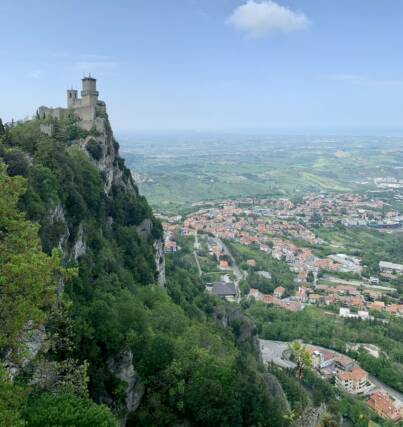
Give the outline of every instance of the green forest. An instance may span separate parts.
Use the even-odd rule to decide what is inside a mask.
[[[2,364],[0,380],[0,417],[9,426],[49,426],[54,425],[83,426],[113,426],[125,413],[127,384],[111,371],[109,363],[126,351],[132,355],[133,365],[141,381],[141,405],[127,416],[127,425],[160,426],[185,422],[197,426],[286,425],[284,399],[272,394],[266,384],[266,373],[256,357],[253,326],[241,313],[206,294],[195,273],[182,266],[180,260],[167,259],[167,281],[165,289],[157,286],[153,244],[161,235],[161,229],[146,201],[136,190],[127,191],[131,178],[120,157],[116,157],[114,166],[121,171],[122,180],[105,193],[104,187],[105,178],[95,165],[96,137],[85,154],[76,142],[91,136],[80,129],[74,117],[52,123],[57,130],[52,138],[41,132],[39,119],[0,128],[0,293],[0,319],[1,323],[0,350]],[[80,233],[84,236],[86,252],[76,260],[71,256]],[[34,337],[40,333],[46,337],[37,353],[32,350]],[[141,235],[139,225],[146,219],[152,223],[148,236]]]

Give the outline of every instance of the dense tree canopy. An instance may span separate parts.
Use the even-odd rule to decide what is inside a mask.
[[[35,327],[39,322],[44,320],[44,309],[54,302],[56,294],[55,290],[57,281],[62,279],[63,271],[60,267],[60,258],[56,251],[50,257],[43,253],[38,235],[38,227],[31,222],[26,220],[24,214],[17,209],[17,201],[25,189],[25,180],[20,177],[8,177],[5,173],[5,166],[0,162],[0,302],[0,348],[14,351],[18,350],[18,344],[24,327]]]
[[[33,390],[28,391],[12,413],[34,426],[49,424],[53,416],[62,425],[111,425],[109,412],[92,402],[108,401],[117,416],[124,410],[126,385],[109,370],[109,362],[125,351],[132,351],[134,366],[146,388],[140,407],[130,418],[129,425],[171,425],[180,420],[203,426],[286,425],[282,415],[284,403],[281,397],[271,395],[264,380],[264,370],[255,357],[252,334],[249,343],[242,351],[236,345],[245,321],[239,319],[226,329],[221,322],[229,307],[207,294],[194,271],[190,271],[179,259],[167,260],[167,289],[157,287],[153,244],[161,235],[161,227],[154,218],[146,200],[135,191],[127,191],[127,186],[114,183],[109,194],[104,191],[104,177],[92,160],[71,141],[84,136],[76,129],[77,123],[69,119],[54,123],[56,130],[55,138],[39,132],[39,119],[12,126],[2,138],[0,154],[5,163],[1,175],[2,202],[0,219],[1,243],[7,250],[1,253],[2,279],[13,285],[6,288],[10,294],[1,306],[7,333],[1,336],[3,345],[17,342],[22,329],[31,320],[43,321],[47,317],[45,328],[50,340],[50,349],[23,372],[25,376],[44,374]],[[77,268],[77,274],[65,281],[63,302],[55,305],[55,288],[60,276],[66,272],[61,269],[57,246],[63,249],[63,263]],[[80,232],[85,244],[85,253],[75,261],[71,254]],[[144,236],[140,226],[145,219],[149,222],[151,229],[149,236]],[[115,166],[121,169],[123,180],[131,179],[121,160]],[[92,143],[88,153],[95,158],[100,156],[99,147]],[[4,396],[16,385],[4,381]],[[12,298],[24,292],[29,298]],[[46,378],[54,372],[57,380]],[[88,372],[88,397],[85,392]]]

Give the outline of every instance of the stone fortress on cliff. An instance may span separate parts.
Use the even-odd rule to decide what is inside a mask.
[[[96,117],[102,115],[106,115],[106,103],[98,99],[99,93],[96,88],[96,79],[90,75],[83,78],[82,83],[81,98],[78,97],[78,91],[74,89],[67,90],[67,108],[63,108],[59,107],[55,108],[51,108],[44,106],[38,107],[38,114],[39,118],[50,118],[61,119],[72,113],[80,119],[79,126],[86,130],[90,130],[95,125]]]

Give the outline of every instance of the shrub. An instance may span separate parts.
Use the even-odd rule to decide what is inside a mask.
[[[86,145],[86,149],[91,156],[96,160],[99,161],[101,158],[103,153],[102,146],[101,144],[94,139],[90,139]]]
[[[24,415],[30,427],[52,427],[56,426],[75,427],[90,427],[94,426],[101,427],[116,427],[117,423],[110,410],[105,405],[98,405],[88,398],[80,398],[74,395],[68,394],[53,394],[47,393],[35,398],[30,399],[28,406]]]

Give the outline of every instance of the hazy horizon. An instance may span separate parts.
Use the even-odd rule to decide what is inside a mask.
[[[359,128],[343,129],[324,129],[320,128],[314,129],[294,129],[221,129],[217,130],[211,129],[205,129],[201,130],[193,129],[161,130],[146,129],[133,131],[122,131],[118,129],[114,132],[117,139],[121,142],[129,142],[136,138],[158,138],[162,137],[185,138],[189,137],[193,139],[204,137],[281,137],[322,138],[352,138],[356,137],[361,138],[403,138],[403,128],[397,129],[363,129]]]

